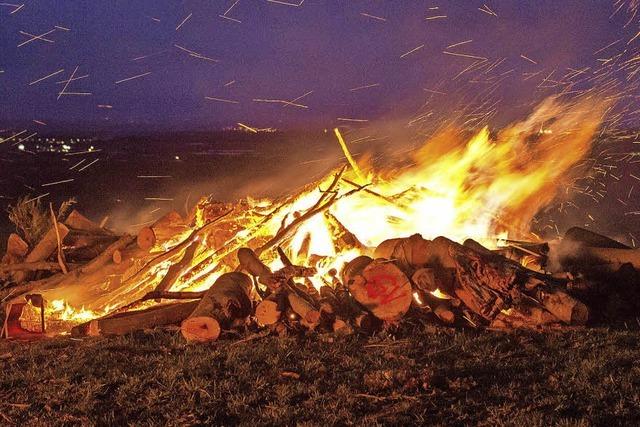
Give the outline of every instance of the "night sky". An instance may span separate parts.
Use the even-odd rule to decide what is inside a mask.
[[[628,43],[637,31],[632,1],[624,2],[614,15],[614,1],[554,0],[518,1],[339,1],[305,0],[299,7],[266,0],[192,1],[41,1],[0,6],[0,119],[5,128],[16,122],[33,124],[32,120],[84,129],[100,126],[134,126],[138,129],[177,128],[181,129],[212,128],[243,122],[251,125],[282,127],[334,125],[344,119],[370,120],[411,116],[429,100],[444,112],[462,100],[484,91],[500,102],[498,120],[503,122],[559,88],[557,84],[570,68],[597,67],[617,53],[632,49],[638,40]],[[455,76],[481,58],[496,66]],[[31,37],[49,32],[44,37],[25,44]],[[64,83],[73,74],[79,80]]]

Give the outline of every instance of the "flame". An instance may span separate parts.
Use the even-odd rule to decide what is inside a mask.
[[[567,104],[550,99],[542,103],[530,117],[493,134],[486,126],[472,134],[451,128],[443,129],[428,140],[400,168],[396,165],[381,169],[361,160],[359,165],[348,152],[348,147],[339,131],[335,133],[352,167],[341,175],[335,171],[308,186],[298,194],[284,200],[256,199],[248,198],[239,202],[231,212],[217,223],[218,228],[202,238],[191,266],[178,279],[171,290],[204,290],[211,286],[219,275],[235,268],[235,251],[242,246],[257,248],[280,233],[285,233],[278,242],[293,263],[315,267],[319,274],[309,279],[316,288],[332,283],[336,271],[340,271],[345,263],[390,238],[404,237],[417,233],[428,239],[443,235],[457,241],[472,238],[489,247],[494,247],[510,238],[537,239],[528,228],[534,215],[553,200],[566,183],[579,171],[575,167],[588,155],[594,135],[598,129],[607,106],[589,99]],[[97,303],[75,310],[62,300],[50,302],[48,313],[63,319],[87,320],[133,301],[153,289],[160,281],[173,261],[165,261],[145,276],[124,280],[122,286]],[[167,251],[187,238],[191,231],[203,226],[229,208],[230,204],[215,204],[206,198],[196,205],[192,229],[157,245],[155,251]],[[260,254],[271,269],[281,268],[282,264],[274,250]],[[329,200],[330,205],[298,224],[296,219]],[[437,298],[451,298],[437,289],[431,294]]]

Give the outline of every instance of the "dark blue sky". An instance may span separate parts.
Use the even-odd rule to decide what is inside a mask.
[[[219,17],[237,1],[148,1],[102,0],[31,1],[11,0],[25,6],[11,15],[12,7],[0,5],[0,127],[10,126],[12,122],[37,120],[88,129],[98,124],[116,126],[206,128],[242,122],[257,126],[335,125],[338,118],[375,119],[407,116],[419,109],[428,97],[443,109],[500,81],[490,92],[501,101],[505,116],[557,89],[540,83],[553,71],[551,81],[567,74],[567,68],[597,67],[599,60],[627,48],[626,43],[637,31],[636,23],[622,28],[629,16],[625,9],[613,17],[613,1],[601,0],[422,1],[394,0],[380,1],[306,0],[299,8],[262,0],[239,0],[227,14],[230,19]],[[471,73],[452,79],[477,59],[443,53],[443,51],[485,58],[496,65],[478,79]],[[297,103],[309,108],[253,100],[291,100],[313,90]],[[76,77],[89,76],[69,83],[65,93],[91,93],[87,95],[58,95],[76,66]],[[54,29],[46,38],[17,47],[30,38],[21,32],[39,35]],[[621,38],[621,42],[594,56],[597,50]],[[62,69],[61,73],[36,83],[38,79]],[[116,84],[120,80],[147,73],[142,77]],[[206,100],[206,96],[234,102]],[[203,56],[190,54],[181,47]],[[447,46],[471,40],[458,46]]]

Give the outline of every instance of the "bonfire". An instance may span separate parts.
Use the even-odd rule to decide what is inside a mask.
[[[638,251],[587,229],[571,228],[560,239],[546,240],[530,230],[531,221],[581,170],[576,167],[588,153],[607,105],[587,99],[568,104],[547,100],[527,119],[494,134],[484,127],[467,139],[464,132],[447,127],[424,144],[402,168],[384,168],[353,159],[338,129],[334,129],[347,161],[295,194],[279,199],[246,199],[226,203],[204,196],[186,217],[172,211],[133,235],[116,233],[66,206],[57,213],[50,208],[50,227],[37,242],[27,242],[27,235],[11,234],[0,270],[2,277],[0,295],[5,311],[3,334],[5,338],[38,338],[49,335],[116,335],[157,327],[177,328],[188,341],[212,341],[227,333],[263,330],[278,334],[313,331],[319,333],[373,333],[414,315],[439,324],[473,328],[543,328],[581,326],[638,310],[630,301],[625,310],[607,310],[609,299],[635,291],[624,283],[636,280],[640,259]]]

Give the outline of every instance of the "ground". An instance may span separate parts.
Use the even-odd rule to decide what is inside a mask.
[[[419,424],[452,425],[638,425],[640,421],[640,331],[589,329],[536,333],[457,330],[410,323],[392,334],[387,332],[374,337],[314,335],[287,337],[252,335],[225,338],[212,344],[188,344],[174,331],[142,333],[124,337],[75,340],[64,337],[33,343],[0,342],[0,424],[41,425],[220,425],[280,425]]]

